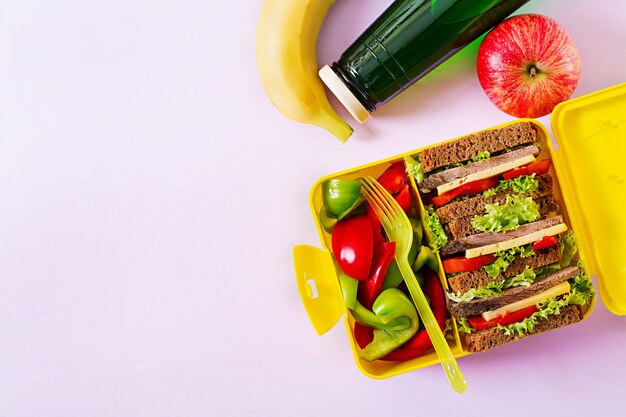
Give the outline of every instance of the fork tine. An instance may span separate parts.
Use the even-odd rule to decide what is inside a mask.
[[[387,215],[389,219],[392,226],[397,227],[400,223],[398,216],[398,208],[396,202],[380,184],[371,177],[368,177],[367,179],[375,194],[380,204],[386,209]]]
[[[363,178],[364,191],[367,199],[368,194],[371,200],[370,205],[375,212],[378,216],[381,221],[389,225],[393,225],[393,212],[389,209],[388,204],[381,196],[379,192],[378,192],[370,178]]]

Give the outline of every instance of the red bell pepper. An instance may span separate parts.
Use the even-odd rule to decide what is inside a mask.
[[[424,288],[425,295],[429,298],[432,311],[439,326],[443,331],[447,316],[445,296],[437,275],[434,271],[427,270],[426,282]],[[418,357],[432,347],[432,343],[426,330],[422,329],[416,333],[416,335],[401,347],[396,349],[380,360],[399,361],[409,360]],[[373,329],[355,322],[354,335],[357,344],[361,349],[368,345],[373,339]]]
[[[399,193],[394,196],[395,199],[398,203],[405,213],[407,213],[411,210],[412,204],[409,187],[407,184]],[[376,229],[382,227],[380,220],[368,202],[365,202],[365,211],[370,219],[373,228]]]
[[[492,254],[488,254],[473,258],[457,257],[447,259],[442,261],[443,266],[446,273],[454,273],[474,271],[486,265],[492,264],[496,261],[496,257]]]
[[[406,174],[404,161],[398,161],[390,166],[377,178],[377,182],[378,182],[392,195],[399,193],[405,187],[406,181]]]
[[[468,195],[475,194],[488,190],[498,185],[499,181],[499,177],[490,177],[492,178],[487,178],[465,183],[458,187],[442,194],[432,198],[431,201],[435,206],[439,207],[444,205],[456,198]]]
[[[406,213],[410,211],[412,207],[411,197],[408,184],[394,197],[404,212]]]
[[[374,248],[372,263],[368,279],[360,283],[358,289],[358,299],[364,307],[371,310],[375,300],[381,292],[383,283],[388,269],[394,259],[395,255],[396,242],[386,242],[381,245]]]
[[[557,245],[558,241],[557,237],[553,236],[544,236],[539,240],[533,243],[532,248],[533,246],[533,250],[537,251],[552,246]]]
[[[468,322],[470,326],[477,330],[483,330],[492,328],[501,325],[503,326],[521,321],[526,318],[530,317],[533,313],[537,311],[537,307],[533,305],[523,309],[519,310],[500,316],[488,321],[486,320],[480,315],[468,317]]]
[[[540,175],[547,173],[550,167],[551,163],[550,158],[545,160],[537,161],[530,164],[524,167],[514,169],[510,171],[506,172],[502,175],[504,179],[508,180],[514,178],[524,175],[529,175],[533,174]]]
[[[332,237],[332,247],[333,253],[338,264],[346,275],[359,280],[363,281],[367,279],[369,274],[373,253],[373,241],[374,235],[371,223],[366,213],[353,216],[338,221],[333,230]]]

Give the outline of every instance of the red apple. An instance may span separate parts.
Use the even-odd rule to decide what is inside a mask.
[[[560,25],[552,19],[545,16],[534,14],[512,16],[498,25],[483,39],[478,52],[477,69],[479,81],[489,99],[499,108],[512,116],[535,118],[551,113],[555,106],[571,96],[577,85],[580,73],[580,61],[578,51],[572,39]]]

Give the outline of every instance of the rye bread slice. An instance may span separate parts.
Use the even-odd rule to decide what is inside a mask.
[[[447,234],[454,240],[464,238],[481,232],[472,226],[472,222],[475,216],[473,215],[468,216],[456,219],[448,223],[445,227]],[[543,218],[549,214],[558,211],[558,205],[552,195],[547,195],[535,199],[535,202],[538,204],[540,217]],[[498,204],[502,204],[506,202],[506,195],[503,201],[497,201]]]
[[[452,316],[456,318],[473,316],[502,307],[527,298],[540,293],[580,274],[578,267],[568,267],[553,273],[534,283],[527,287],[521,286],[514,287],[507,289],[500,295],[482,299],[476,299],[466,302],[457,302],[447,299],[447,307]]]
[[[525,333],[521,336],[514,334],[508,335],[496,328],[489,329],[466,335],[465,339],[467,351],[474,353],[485,351],[492,348],[533,335],[563,327],[582,321],[583,315],[581,308],[576,305],[571,305],[561,309],[560,314],[550,316],[546,319],[540,319],[533,331]]]
[[[495,282],[516,276],[522,272],[527,268],[538,268],[562,261],[562,255],[558,244],[550,247],[537,251],[531,256],[524,258],[517,256],[506,269],[496,276],[492,277],[482,268],[474,271],[466,272],[457,275],[448,279],[449,285],[453,292],[463,294],[470,290]]]
[[[492,244],[504,242],[516,238],[563,223],[563,217],[559,215],[554,217],[548,218],[525,224],[515,230],[504,232],[489,232],[472,235],[461,239],[452,241],[443,246],[440,250],[440,255],[445,256],[452,255],[469,249],[476,248]]]
[[[436,212],[443,224],[448,223],[455,219],[483,213],[485,204],[493,204],[497,202],[504,203],[506,200],[506,196],[512,193],[511,189],[502,190],[490,197],[485,197],[482,193],[471,198],[447,204],[437,209]],[[535,177],[538,183],[537,189],[530,194],[535,198],[551,194],[553,189],[553,180],[551,174],[548,173]]]
[[[537,156],[541,150],[538,145],[530,145],[501,155],[495,156],[486,161],[481,161],[473,163],[469,165],[458,167],[448,169],[444,171],[432,174],[419,183],[418,186],[422,192],[427,192],[451,181],[459,179],[471,174],[489,169],[509,162],[514,161],[529,155]]]
[[[537,133],[533,124],[529,122],[521,122],[497,129],[485,130],[459,138],[459,139],[424,150],[421,155],[422,169],[427,173],[433,170],[453,164],[470,160],[477,156],[478,152],[483,151],[488,151],[494,153],[501,151],[520,145],[529,144],[535,142],[537,137]]]

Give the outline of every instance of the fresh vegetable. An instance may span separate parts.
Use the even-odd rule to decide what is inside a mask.
[[[538,220],[540,216],[538,204],[530,197],[525,197],[518,194],[507,196],[505,204],[499,205],[498,203],[485,205],[486,215],[476,215],[472,221],[472,226],[477,230],[484,232],[502,232],[517,229],[522,224]]]
[[[390,288],[396,288],[399,284],[403,282],[403,278],[398,266],[396,260],[394,259],[388,269],[383,285],[383,290]],[[414,262],[418,254],[418,250],[421,246],[421,242],[414,238],[409,253],[407,261],[411,264]]]
[[[417,160],[410,156],[406,156],[404,159],[406,168],[406,172],[409,176],[413,177],[416,183],[418,183],[424,180],[425,176],[421,163]]]
[[[531,245],[524,245],[495,253],[496,259],[494,263],[487,265],[483,267],[485,271],[490,276],[494,278],[507,269],[510,264],[515,258],[517,256],[524,258],[531,256],[535,253]]]
[[[398,194],[394,196],[394,198],[398,203],[402,209],[405,213],[410,211],[412,207],[411,195],[410,194],[409,187],[407,184]]]
[[[498,177],[491,177],[462,184],[462,185],[452,190],[432,198],[431,201],[435,206],[440,207],[459,197],[483,192],[497,186],[500,181],[499,181]]]
[[[538,181],[535,177],[535,173],[530,175],[523,175],[519,176],[506,180],[500,180],[499,184],[495,187],[485,191],[483,194],[486,198],[494,195],[503,190],[510,189],[516,193],[529,193],[534,191],[538,189]]]
[[[421,245],[423,237],[423,229],[422,224],[420,218],[409,217],[409,221],[410,221],[413,232],[413,240],[415,243],[416,241],[418,245]],[[409,263],[412,263],[411,259]]]
[[[402,316],[397,317],[392,320],[384,320],[374,312],[366,308],[356,300],[354,309],[350,310],[356,322],[371,329],[394,330],[403,330],[410,326],[410,317]]]
[[[445,296],[437,274],[432,271],[426,270],[426,278],[423,290],[425,295],[429,300],[435,318],[441,330],[445,329],[448,314],[446,306]],[[412,359],[421,355],[433,346],[426,330],[423,329],[418,332],[407,342],[381,359],[387,361],[403,361]],[[357,344],[362,348],[368,345],[371,341],[373,336],[373,332],[371,328],[361,325],[357,322],[355,325],[354,334]]]
[[[432,250],[427,246],[422,246],[420,251],[415,261],[412,265],[412,270],[415,272],[419,271],[426,264],[430,269],[434,271],[438,271],[438,262],[436,256]]]
[[[502,175],[505,180],[512,179],[521,176],[526,176],[534,174],[537,175],[541,175],[547,173],[551,164],[551,159],[546,159],[544,160],[536,161],[526,166],[514,169],[510,171],[506,172]]]
[[[467,319],[470,326],[477,330],[483,330],[499,326],[505,326],[519,321],[529,317],[535,312],[537,311],[537,307],[533,305],[529,307],[497,317],[491,320],[487,321],[480,315],[468,317]]]
[[[380,294],[374,303],[372,310],[382,321],[387,323],[400,318],[407,318],[409,322],[407,327],[403,329],[389,330],[377,329],[373,330],[373,340],[359,352],[359,356],[368,361],[373,361],[382,358],[397,348],[405,343],[417,332],[419,325],[419,321],[416,309],[411,300],[400,290],[391,288],[386,290]]]
[[[537,251],[543,249],[547,248],[554,245],[558,244],[558,238],[555,236],[545,236],[538,240],[539,241],[533,243],[532,246],[533,250]]]
[[[429,300],[432,311],[439,326],[442,331],[446,328],[446,319],[448,315],[443,289],[436,273],[427,270],[424,288],[424,293]],[[392,361],[408,360],[419,356],[432,347],[432,343],[426,330],[422,329],[412,338],[400,348],[395,350],[385,357],[383,360]]]
[[[320,222],[326,232],[331,233],[338,220],[336,217],[333,217],[329,215],[327,211],[325,206],[322,206],[320,210],[319,216]]]
[[[440,248],[448,242],[448,238],[444,230],[441,222],[432,205],[426,205],[425,208],[424,218],[426,223],[425,225],[429,232],[430,240],[429,244],[431,248],[434,252],[438,252]]]
[[[359,281],[355,279],[350,277],[343,272],[340,267],[337,266],[337,271],[344,301],[346,307],[350,309],[354,309],[357,301],[357,293],[358,285]]]
[[[342,179],[332,179],[325,181],[322,185],[322,194],[324,206],[329,214],[339,219],[344,217],[362,203],[363,199],[360,192],[361,188],[361,181]]]
[[[447,259],[442,261],[443,266],[444,270],[447,274],[465,272],[473,271],[478,269],[486,265],[492,264],[496,261],[496,257],[492,254],[488,254],[486,255],[482,255],[474,258],[456,257]]]
[[[391,195],[394,195],[401,192],[405,187],[406,181],[405,166],[404,161],[399,161],[394,163],[390,166],[377,178],[377,182],[383,186]]]
[[[353,278],[363,281],[367,279],[369,274],[373,253],[373,241],[374,233],[369,218],[365,213],[341,219],[335,226],[331,236],[333,253],[338,264],[344,273]]]
[[[387,271],[392,261],[394,260],[396,244],[395,242],[386,242],[381,245],[374,248],[373,258],[368,279],[359,284],[358,293],[358,298],[365,308],[369,309],[372,308],[374,302],[381,292]]]
[[[512,17],[497,25],[483,40],[478,51],[477,67],[478,79],[487,96],[498,108],[515,117],[522,118],[536,118],[549,114],[557,104],[568,99],[576,88],[580,73],[580,57],[575,44],[564,28],[551,18],[536,14],[524,14]]]

